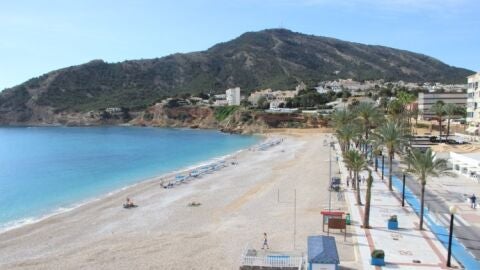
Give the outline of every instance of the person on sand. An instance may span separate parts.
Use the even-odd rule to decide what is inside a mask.
[[[135,205],[132,200],[128,197],[126,199],[126,203],[124,205],[125,209],[126,208],[134,207]]]
[[[264,232],[264,239],[262,249],[265,249],[265,246],[268,250],[269,248],[267,236],[266,232],[265,234]]]
[[[475,194],[472,194],[471,198],[470,196],[471,206],[472,209],[476,209],[476,198]]]

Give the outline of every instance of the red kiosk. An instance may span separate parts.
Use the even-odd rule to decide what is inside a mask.
[[[342,211],[333,211],[323,210],[321,212],[323,219],[322,231],[325,232],[324,227],[327,223],[328,226],[328,220],[331,218],[342,219],[344,214],[344,212]]]

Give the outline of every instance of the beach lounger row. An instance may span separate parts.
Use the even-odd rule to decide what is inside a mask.
[[[219,170],[227,166],[227,162],[223,160],[221,161],[215,162],[211,164],[207,165],[188,171],[183,174],[179,174],[174,177],[166,178],[162,179],[161,186],[165,188],[172,188],[177,185],[185,183],[195,178],[198,178],[202,176]]]
[[[255,148],[257,150],[264,151],[274,146],[279,145],[282,141],[283,143],[283,139],[275,139],[277,140],[273,140],[267,141],[259,145]]]

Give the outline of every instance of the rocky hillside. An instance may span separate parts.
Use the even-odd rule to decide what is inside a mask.
[[[196,128],[219,129],[226,132],[239,133],[262,133],[264,130],[272,128],[307,128],[326,127],[328,124],[328,120],[318,116],[299,114],[301,113],[281,114],[275,114],[258,111],[248,110],[238,106],[217,107],[197,106],[186,106],[170,108],[160,104],[158,104],[149,108],[142,113],[136,116],[130,123],[134,125],[168,127],[181,127]]]
[[[331,38],[307,35],[283,29],[273,29],[256,32],[248,32],[233,40],[218,44],[205,51],[183,54],[176,54],[154,59],[125,61],[120,63],[107,63],[100,60],[51,72],[0,93],[0,124],[8,124],[43,123],[61,113],[82,113],[108,107],[123,107],[135,111],[141,111],[164,97],[182,93],[221,92],[228,87],[239,86],[245,91],[268,87],[285,89],[294,87],[298,82],[303,81],[312,86],[318,81],[341,78],[399,80],[421,82],[428,81],[449,82],[465,82],[465,77],[474,72],[464,69],[450,66],[428,56],[392,48],[354,43]]]

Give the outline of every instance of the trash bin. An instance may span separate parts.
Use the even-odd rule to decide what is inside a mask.
[[[351,222],[350,215],[348,212],[346,215],[346,225],[351,225]]]

